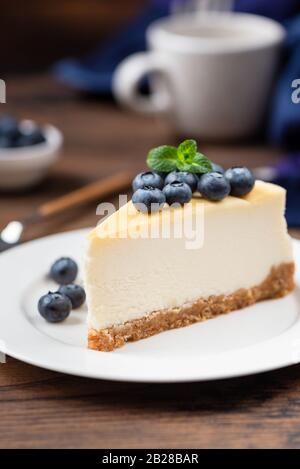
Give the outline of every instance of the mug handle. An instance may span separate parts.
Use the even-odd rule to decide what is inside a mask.
[[[147,74],[154,73],[162,74],[167,79],[165,70],[158,55],[153,52],[147,52],[145,53],[136,53],[125,59],[117,68],[113,77],[113,94],[119,102],[134,111],[145,114],[159,114],[168,112],[171,108],[171,103],[170,96],[166,88],[160,91],[153,92],[148,96],[143,96],[139,91],[138,86],[140,82]]]

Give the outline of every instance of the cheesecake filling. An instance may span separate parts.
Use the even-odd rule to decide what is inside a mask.
[[[268,278],[271,272],[280,271],[282,265],[293,266],[292,248],[284,217],[285,191],[277,186],[257,181],[254,190],[244,198],[228,197],[220,202],[216,203],[194,197],[191,202],[194,212],[200,208],[204,211],[203,226],[203,244],[196,249],[186,249],[186,238],[176,239],[133,239],[117,233],[115,221],[118,212],[92,232],[89,238],[85,261],[85,282],[88,305],[88,324],[90,331],[99,331],[148,317],[154,312],[171,310],[193,304],[200,299],[228,297],[241,290],[248,291],[261,284]],[[164,216],[165,210],[158,214],[149,216],[138,213],[132,216],[131,223],[141,226],[146,222],[161,223]],[[289,268],[290,276],[292,279],[292,272]]]
[[[127,342],[134,341],[149,337],[158,333],[176,328],[183,327],[228,313],[232,311],[246,307],[263,300],[278,298],[284,296],[294,288],[294,263],[288,263],[272,268],[268,276],[260,285],[247,289],[243,288],[229,295],[210,296],[209,298],[200,298],[192,303],[185,304],[177,308],[167,309],[153,312],[141,318],[129,321],[119,325],[114,325],[102,330],[89,329],[88,338],[88,345],[90,349],[101,351],[111,351],[122,346]]]

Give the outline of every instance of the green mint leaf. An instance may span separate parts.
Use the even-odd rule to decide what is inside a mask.
[[[177,169],[177,164],[176,166],[177,158],[177,150],[174,146],[164,145],[153,149],[148,153],[147,160],[148,165],[152,170],[166,172],[170,172]]]
[[[200,174],[211,172],[212,170],[212,165],[210,161],[207,157],[200,153],[196,153],[195,156],[188,161],[177,161],[177,169],[181,171],[184,171],[192,173],[202,173]]]
[[[212,166],[207,157],[197,151],[197,144],[195,140],[188,139],[181,143],[177,148],[168,145],[164,145],[153,149],[148,153],[147,161],[148,167],[155,171],[170,172],[176,170],[189,172],[192,173],[206,173],[212,171]]]
[[[197,144],[195,140],[189,139],[184,141],[178,146],[177,152],[178,158],[178,159],[183,162],[188,162],[192,160],[195,156],[197,152]]]
[[[195,156],[195,161],[201,168],[200,173],[207,173],[212,171],[213,167],[212,168],[212,163],[206,156],[201,153],[197,152]]]

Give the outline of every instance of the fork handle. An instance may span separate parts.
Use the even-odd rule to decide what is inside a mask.
[[[98,199],[100,200],[109,195],[118,193],[122,190],[126,189],[130,186],[132,179],[132,175],[130,172],[124,171],[87,185],[72,192],[46,203],[42,204],[33,215],[29,217],[26,221],[28,223],[36,221],[59,214],[67,210],[75,208],[92,201]]]

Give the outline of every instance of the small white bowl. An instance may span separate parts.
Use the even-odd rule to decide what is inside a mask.
[[[54,126],[48,124],[41,127],[46,140],[45,142],[25,147],[10,148],[0,149],[0,190],[8,191],[13,190],[19,190],[31,187],[41,181],[46,175],[51,166],[56,162],[59,156],[59,151],[62,145],[63,139],[62,133]],[[26,126],[33,125],[33,121],[23,121],[21,125]]]

